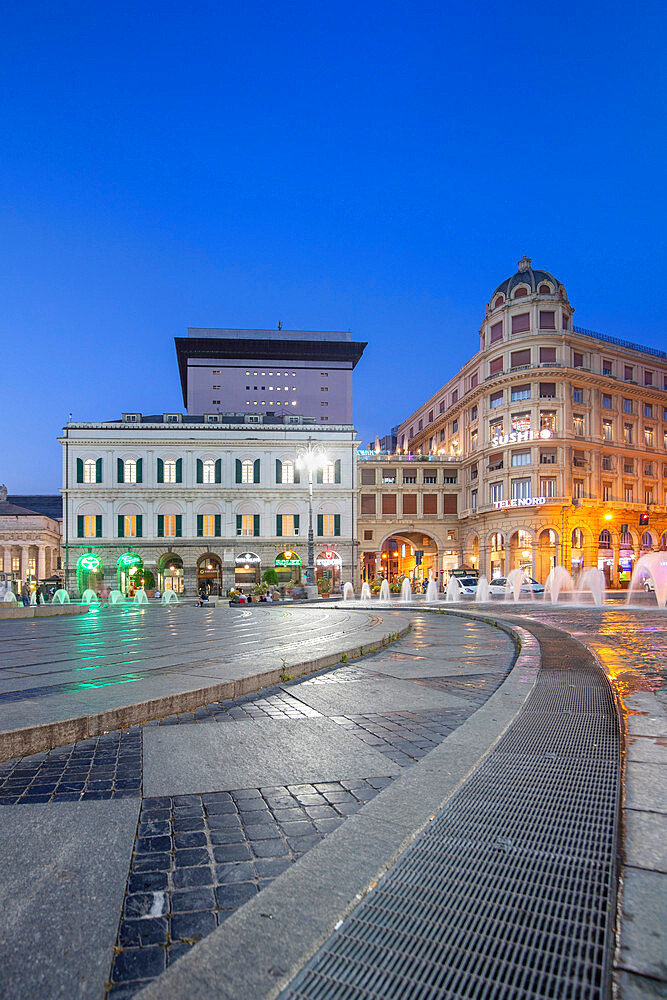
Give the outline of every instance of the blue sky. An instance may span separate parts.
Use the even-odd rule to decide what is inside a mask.
[[[60,487],[59,431],[70,410],[78,419],[110,419],[124,410],[161,411],[182,407],[173,341],[190,326],[271,327],[348,330],[369,344],[355,379],[355,421],[364,442],[405,417],[474,352],[488,296],[524,253],[565,283],[579,325],[665,349],[665,331],[665,6],[652,0],[632,8],[618,2],[535,6],[445,2],[287,3],[27,3],[4,6],[0,36],[1,217],[0,380],[4,432],[0,437],[0,479],[13,492],[54,492]]]

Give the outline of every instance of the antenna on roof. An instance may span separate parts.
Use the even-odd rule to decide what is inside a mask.
[[[280,332],[283,328],[283,323],[282,321],[278,321],[277,328]]]

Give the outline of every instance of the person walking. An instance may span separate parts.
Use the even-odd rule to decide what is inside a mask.
[[[22,588],[21,595],[22,603],[24,607],[28,607],[30,602],[30,589],[27,582],[24,583]]]

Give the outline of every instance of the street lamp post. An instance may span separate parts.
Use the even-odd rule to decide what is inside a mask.
[[[315,586],[314,569],[314,542],[312,509],[313,493],[313,474],[318,470],[324,467],[328,460],[327,454],[321,446],[313,445],[311,438],[308,438],[308,445],[297,453],[296,463],[297,469],[306,471],[308,475],[309,491],[308,557],[308,563],[306,571],[306,586],[309,597],[314,595]]]

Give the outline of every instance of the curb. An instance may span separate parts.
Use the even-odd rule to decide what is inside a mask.
[[[220,1000],[274,1000],[345,918],[441,809],[490,751],[517,716],[534,686],[542,659],[538,641],[527,629],[504,625],[520,648],[515,664],[502,685],[472,716],[439,745],[311,850],[258,895],[244,905],[172,967],[134,996],[143,1000],[196,1000],[214,996]]]
[[[410,622],[402,629],[389,631],[370,645],[363,644],[301,662],[235,679],[107,710],[88,715],[0,732],[0,761],[29,755],[96,736],[117,729],[122,729],[177,713],[191,711],[203,705],[216,701],[231,700],[284,681],[285,668],[293,676],[301,676],[334,666],[345,656],[349,659],[357,658],[383,647],[407,634],[413,626]]]
[[[90,606],[73,604],[53,605],[31,605],[27,607],[17,606],[12,603],[7,605],[3,602],[0,606],[0,621],[34,618],[43,618],[87,614]]]

